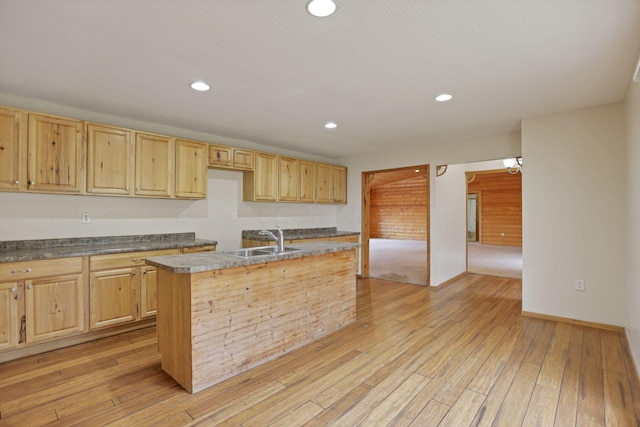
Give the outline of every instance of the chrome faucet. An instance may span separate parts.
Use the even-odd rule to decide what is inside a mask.
[[[274,240],[277,244],[277,248],[276,252],[284,252],[284,235],[283,231],[280,227],[276,225],[278,235],[277,236],[272,232],[269,230],[262,230],[257,234],[267,236]]]

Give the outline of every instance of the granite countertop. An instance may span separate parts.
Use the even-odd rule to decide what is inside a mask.
[[[327,227],[323,228],[314,228],[292,229],[283,229],[285,240],[300,240],[318,238],[336,237],[354,235],[359,235],[359,232],[345,231],[340,231],[335,227]],[[266,241],[272,240],[267,236],[257,234],[262,230],[242,230],[242,239]],[[270,230],[275,233],[276,229]]]
[[[176,233],[170,234],[115,236],[57,239],[12,241],[0,242],[0,263],[60,258],[80,256],[110,254],[140,251],[199,247],[213,245],[217,245],[217,241],[194,238],[196,233]]]
[[[177,273],[195,273],[264,263],[269,262],[298,258],[302,257],[349,250],[359,248],[361,244],[323,241],[287,245],[286,248],[296,248],[300,250],[279,254],[265,255],[246,258],[224,254],[224,251],[216,252],[207,252],[179,255],[175,255],[152,257],[145,259],[146,263],[155,267]]]

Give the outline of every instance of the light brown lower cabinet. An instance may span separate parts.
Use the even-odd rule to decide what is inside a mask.
[[[175,255],[180,253],[179,249],[136,252],[120,254],[98,255],[90,256],[89,313],[89,325],[91,330],[119,325],[140,320],[155,315],[157,307],[157,278],[156,269],[144,264],[145,258],[166,255]]]
[[[85,332],[84,299],[85,285],[83,271],[83,260],[80,256],[58,260],[46,260],[0,264],[0,350],[9,349],[23,345],[60,338]]]

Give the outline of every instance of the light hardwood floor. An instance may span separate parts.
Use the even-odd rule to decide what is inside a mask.
[[[285,426],[309,425],[484,426],[554,425],[561,426],[637,426],[640,419],[640,385],[633,368],[625,338],[620,333],[552,321],[521,317],[521,284],[519,280],[469,274],[440,289],[420,287],[373,279],[358,280],[358,321],[321,340],[194,395],[188,394],[160,369],[154,327],[6,363],[0,365],[0,425],[25,426],[48,425],[106,425],[139,426],[176,425]]]

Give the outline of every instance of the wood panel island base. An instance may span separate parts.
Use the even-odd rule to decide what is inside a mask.
[[[295,245],[300,250],[290,253],[250,258],[238,258],[221,253],[181,255],[151,258],[146,261],[158,268],[158,304],[157,319],[158,345],[162,360],[162,368],[190,393],[195,393],[246,370],[273,359],[335,331],[355,321],[356,317],[356,244],[320,242]]]

